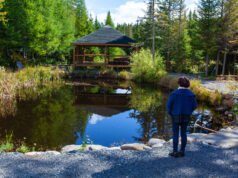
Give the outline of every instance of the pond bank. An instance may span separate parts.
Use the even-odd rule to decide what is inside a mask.
[[[222,148],[218,146],[205,144],[202,142],[196,141],[187,146],[186,157],[175,159],[168,156],[169,151],[172,147],[171,143],[167,142],[161,147],[143,151],[128,151],[112,150],[88,151],[79,151],[60,154],[56,155],[50,153],[35,157],[28,157],[20,153],[8,153],[0,154],[0,176],[3,177],[127,177],[192,177],[236,177],[238,173],[237,156],[238,158],[238,144],[234,145],[228,148]],[[237,128],[231,130],[235,131],[237,137]],[[228,129],[227,132],[231,132]],[[227,140],[230,137],[226,137]]]

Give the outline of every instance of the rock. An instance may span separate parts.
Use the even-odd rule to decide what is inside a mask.
[[[227,111],[223,114],[228,115],[230,113]]]
[[[152,148],[159,148],[163,146],[165,144],[161,143],[157,143],[157,144],[152,145]]]
[[[153,149],[151,147],[144,144],[141,145],[143,145],[143,149],[146,150],[148,150]]]
[[[25,153],[26,156],[33,157],[39,157],[45,155],[56,155],[54,156],[59,155],[62,153],[55,151],[47,151],[45,152],[31,152]]]
[[[214,111],[221,112],[225,112],[226,108],[224,107],[219,107],[214,109],[216,110]]]
[[[229,113],[228,116],[230,118],[234,117],[233,116],[233,114]]]
[[[187,143],[191,143],[202,137],[206,136],[208,134],[200,133],[191,133],[193,134],[188,134],[187,137]]]
[[[125,144],[121,146],[121,150],[132,150],[143,151],[144,148],[142,144],[135,143],[133,144]]]
[[[64,146],[61,150],[62,153],[74,151],[79,151],[77,150],[82,149],[82,146],[80,145],[68,145]]]
[[[231,94],[224,94],[223,97],[224,98],[227,100],[233,99],[233,95]]]
[[[155,138],[151,138],[148,143],[149,146],[153,147],[153,145],[160,144],[164,145],[163,144],[166,142],[164,140]]]
[[[85,149],[83,150],[85,151],[89,151],[87,150],[91,151],[104,150],[106,150],[108,148],[100,145],[87,145]]]
[[[57,151],[46,151],[45,154],[49,154],[53,155],[57,156],[55,155],[60,155],[61,153]]]
[[[232,108],[232,107],[234,103],[233,99],[226,100],[226,99],[222,101],[222,105],[227,107]]]
[[[119,147],[111,147],[109,148],[105,149],[107,150],[121,150],[121,148]]]

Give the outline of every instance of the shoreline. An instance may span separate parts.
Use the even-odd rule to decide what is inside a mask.
[[[81,177],[146,177],[223,177],[237,177],[238,173],[237,157],[238,155],[238,145],[230,145],[227,147],[221,147],[207,143],[199,140],[187,145],[185,155],[185,157],[179,158],[173,158],[168,156],[169,151],[172,150],[172,143],[167,142],[161,147],[151,149],[143,151],[122,150],[108,150],[86,151],[75,151],[59,154],[55,152],[50,152],[42,154],[28,156],[21,153],[10,153],[4,154],[0,153],[0,177]],[[224,133],[231,133],[228,128],[227,132],[221,131],[220,135],[224,135]],[[238,128],[231,129],[237,131],[234,133],[238,138]]]

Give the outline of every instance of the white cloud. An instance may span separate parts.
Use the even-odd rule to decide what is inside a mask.
[[[137,18],[139,17],[143,17],[145,13],[146,7],[146,3],[142,2],[129,1],[124,4],[120,6],[111,12],[111,14],[113,21],[115,24],[130,23],[136,23]],[[107,12],[98,14],[93,13],[92,11],[90,12],[94,18],[96,15],[98,19],[101,22],[105,22],[106,16],[107,16]]]
[[[89,123],[94,125],[98,123],[97,122],[101,121],[101,120],[105,119],[105,118],[99,115],[95,114],[93,114],[90,119]]]
[[[198,4],[199,0],[193,0],[193,3],[192,3],[188,5],[187,6],[187,12],[191,11],[189,10],[194,11],[194,10],[197,11],[198,9]]]

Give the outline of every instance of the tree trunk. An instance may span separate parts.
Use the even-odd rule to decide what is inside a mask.
[[[206,54],[206,70],[205,68],[206,72],[205,70],[206,74],[206,77],[208,77],[208,62],[209,64],[208,52]]]
[[[219,50],[217,54],[216,67],[216,77],[218,75],[219,67],[219,60],[220,56],[220,52]]]
[[[225,52],[224,55],[223,66],[222,75],[226,74],[225,73],[226,62],[227,56],[227,52]]]

